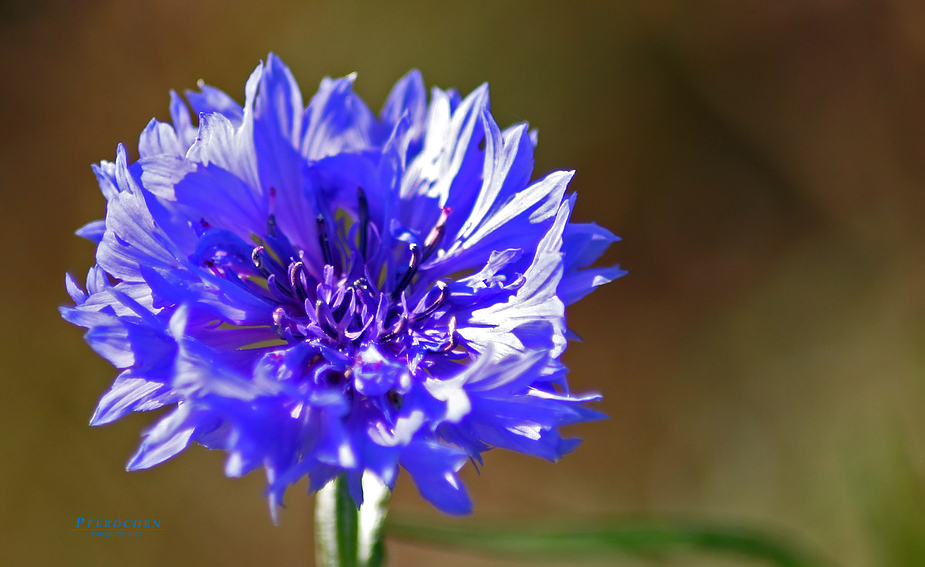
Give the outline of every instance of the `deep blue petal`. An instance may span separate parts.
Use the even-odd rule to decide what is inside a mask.
[[[570,271],[589,266],[602,255],[611,244],[621,239],[605,228],[593,223],[570,223],[566,228],[563,234],[562,250],[565,260],[565,270]]]
[[[596,287],[610,282],[629,273],[616,266],[608,268],[585,269],[565,275],[559,285],[557,292],[565,305],[571,305],[592,292]]]
[[[465,488],[455,473],[461,468],[469,457],[464,451],[429,440],[421,440],[410,444],[402,451],[400,460],[401,464],[412,476],[423,498],[444,512],[456,515],[471,513],[472,505]]]

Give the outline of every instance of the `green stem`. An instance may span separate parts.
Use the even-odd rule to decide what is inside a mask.
[[[619,523],[608,522],[565,529],[554,529],[538,526],[521,525],[514,529],[500,526],[476,528],[436,524],[432,522],[422,523],[391,519],[387,527],[388,536],[415,542],[493,553],[535,558],[576,560],[610,555],[616,552],[631,554],[659,554],[667,552],[690,551],[732,553],[764,560],[780,567],[809,567],[820,564],[803,553],[764,534],[692,524],[623,522]]]
[[[382,536],[382,526],[386,516],[390,491],[374,476],[368,474],[363,477],[364,504],[358,510],[348,491],[345,476],[340,476],[317,492],[315,503],[316,564],[325,567],[380,567],[385,557]]]

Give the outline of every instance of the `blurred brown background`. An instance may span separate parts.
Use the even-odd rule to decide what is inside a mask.
[[[98,429],[86,423],[115,374],[56,313],[66,301],[64,271],[84,276],[94,247],[71,233],[105,211],[89,164],[114,157],[117,142],[132,146],[152,115],[167,121],[168,90],[193,88],[200,77],[242,100],[244,81],[258,61],[274,50],[291,67],[307,98],[323,76],[359,72],[357,91],[377,110],[393,82],[411,67],[420,68],[428,84],[468,91],[488,80],[496,119],[503,126],[526,119],[541,132],[536,174],[573,167],[578,220],[595,220],[625,238],[608,256],[631,273],[570,309],[570,325],[586,339],[566,354],[575,390],[600,389],[610,420],[571,429],[586,443],[558,465],[507,453],[489,454],[482,475],[465,474],[476,508],[471,524],[530,518],[622,517],[700,519],[770,531],[844,566],[925,565],[925,255],[925,9],[917,1],[850,1],[570,3],[497,2],[435,3],[168,1],[6,1],[0,4],[0,210],[4,249],[0,333],[0,461],[0,564],[12,565],[311,565],[311,498],[304,495],[304,483],[289,492],[279,528],[270,523],[258,472],[238,481],[223,477],[223,455],[196,447],[151,471],[126,473],[124,466],[152,416],[136,415]],[[67,530],[78,518],[145,517],[161,519],[169,530],[137,539],[106,540]],[[391,542],[392,565],[528,565],[532,563],[460,554]],[[617,557],[601,565],[759,565],[738,559],[674,554],[654,559]],[[403,474],[393,502],[395,512],[439,519]]]

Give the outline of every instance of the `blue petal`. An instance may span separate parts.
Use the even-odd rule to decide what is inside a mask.
[[[143,442],[136,453],[130,460],[126,469],[130,471],[149,468],[162,462],[174,456],[188,446],[196,430],[197,426],[201,426],[201,414],[192,410],[191,404],[180,404],[174,411],[146,432]]]
[[[156,226],[145,201],[144,192],[129,172],[124,149],[120,146],[118,151],[115,174],[120,192],[109,199],[106,218],[106,230],[97,251],[97,261],[100,266],[115,277],[123,280],[136,281],[140,279],[139,265],[169,268],[177,265],[176,253],[167,236]]]
[[[346,476],[348,492],[358,509],[362,505],[364,500],[363,498],[362,479],[363,471],[361,470],[346,471]]]
[[[84,303],[88,297],[87,293],[81,289],[79,285],[70,273],[67,273],[65,280],[67,292],[71,298],[78,306]]]
[[[620,269],[619,265],[608,268],[587,269],[567,274],[562,278],[558,288],[558,295],[566,306],[574,303],[586,296],[598,286],[608,283],[627,274],[627,271]]]
[[[255,130],[268,136],[279,137],[286,142],[289,147],[297,147],[302,129],[302,118],[303,108],[302,97],[298,86],[287,66],[277,57],[271,53],[262,72],[254,107]]]
[[[243,122],[243,108],[232,98],[221,90],[206,84],[201,79],[198,83],[200,92],[188,90],[185,93],[190,105],[197,114],[217,112],[228,118],[231,123],[237,127]]]
[[[319,441],[314,450],[314,455],[316,459],[323,463],[345,469],[352,469],[358,466],[357,453],[349,433],[340,417],[333,415],[329,412],[322,412],[319,432],[318,433]]]
[[[111,388],[101,399],[90,421],[90,425],[97,426],[112,422],[134,411],[148,411],[160,408],[165,405],[179,401],[179,396],[171,390],[168,384],[143,378],[134,377],[131,370],[127,370],[118,377]]]
[[[183,396],[194,396],[213,395],[226,400],[240,400],[250,402],[260,395],[270,393],[264,391],[250,380],[248,375],[241,374],[248,369],[233,369],[227,356],[222,356],[221,352],[210,348],[185,334],[187,310],[179,309],[171,319],[171,332],[179,345],[172,382],[172,389]]]
[[[489,104],[487,85],[483,85],[474,91],[453,112],[447,94],[435,89],[432,96],[422,150],[409,165],[403,177],[400,193],[403,208],[400,217],[403,223],[418,230],[427,231],[431,228],[440,212],[440,207],[454,207],[454,212],[449,219],[448,234],[454,234],[459,223],[456,219],[467,214],[476,195],[472,188],[478,187],[483,161],[479,145],[483,132],[479,125]],[[433,199],[433,206],[423,207],[424,199]]]
[[[268,215],[267,205],[244,181],[223,168],[211,165],[200,166],[194,171],[186,175],[174,185],[177,201],[192,209],[212,226],[227,229],[244,238],[249,238],[253,234],[261,235],[265,233]]]
[[[594,223],[570,223],[564,231],[562,249],[564,256],[566,272],[589,266],[602,255],[611,244],[621,239],[607,229]]]
[[[88,270],[88,274],[86,280],[86,287],[87,291],[90,295],[94,295],[112,287],[104,270],[98,266],[93,266]]]
[[[99,165],[95,164],[91,166],[97,179],[101,191],[106,199],[109,200],[119,193],[120,189],[118,188],[115,173],[116,164],[108,161],[101,161]]]
[[[242,285],[198,270],[178,270],[174,271],[142,268],[141,275],[157,299],[157,307],[168,307],[188,303],[195,309],[200,309],[224,321],[238,325],[272,325],[272,314],[275,304],[256,296]]]
[[[210,228],[203,232],[196,244],[196,249],[189,259],[192,264],[199,265],[208,260],[218,266],[230,268],[239,274],[253,269],[253,265],[251,256],[253,247],[249,245],[237,235],[229,230],[217,228]]]
[[[360,98],[354,94],[352,88],[356,75],[352,74],[344,78],[336,79],[325,78],[305,111],[301,144],[301,153],[306,159],[314,160],[344,152],[362,151],[370,146],[374,135],[375,118]]]
[[[574,172],[553,172],[545,178],[532,184],[513,195],[502,205],[497,207],[465,238],[456,241],[438,261],[452,267],[473,266],[488,259],[491,251],[510,248],[535,249],[549,229],[563,201],[565,191]]]
[[[166,333],[164,324],[129,297],[112,288],[93,295],[94,303],[87,301],[77,308],[60,308],[64,319],[76,325],[88,328],[85,338],[92,348],[118,368],[134,367],[140,372],[144,372],[172,358],[175,346]],[[119,305],[131,314],[116,315],[114,304]]]
[[[559,208],[555,223],[539,243],[532,263],[524,274],[524,284],[504,302],[496,302],[472,311],[465,323],[458,328],[459,335],[477,352],[485,352],[491,345],[497,358],[523,353],[529,348],[513,330],[527,323],[533,332],[546,332],[550,344],[550,357],[557,358],[565,348],[564,305],[555,292],[562,275],[562,262],[560,253],[561,235],[569,215],[569,205],[565,201]],[[537,337],[531,337],[532,341],[541,340]]]
[[[628,273],[617,266],[585,270],[579,270],[590,265],[601,256],[612,243],[621,240],[608,230],[593,223],[567,225],[563,234],[562,249],[565,273],[559,287],[559,294],[565,304],[569,305],[581,299],[598,286],[612,281]],[[574,205],[574,195],[569,204]]]
[[[170,95],[171,100],[170,105],[170,112],[175,131],[182,146],[187,149],[194,143],[197,135],[197,130],[192,124],[191,118],[187,106],[175,91],[171,90]]]
[[[152,119],[143,131],[140,137],[138,147],[140,158],[151,157],[161,155],[183,156],[187,148],[183,147],[174,129],[171,125]]]
[[[483,182],[471,211],[456,238],[467,239],[473,235],[489,214],[507,202],[509,198],[526,187],[533,169],[534,162],[533,157],[534,147],[527,134],[527,124],[522,124],[511,128],[501,133],[490,114],[485,113],[482,120],[485,125],[485,154],[483,172]]]
[[[532,205],[522,201],[518,201],[513,197],[527,186],[534,164],[533,155],[534,147],[527,134],[527,124],[515,126],[501,133],[490,114],[486,110],[481,117],[484,128],[484,154],[481,173],[482,177],[481,188],[469,197],[471,204],[463,208],[457,203],[454,209],[455,220],[447,224],[447,235],[456,235],[447,242],[466,241],[466,248],[470,248],[498,225],[497,221],[507,222],[518,214],[516,209],[503,210],[509,202],[525,208]],[[532,224],[537,225],[533,231],[534,245],[544,233],[542,223],[550,217],[543,217],[541,211],[539,216],[531,219]],[[540,200],[547,196],[539,189],[534,196]],[[553,193],[553,199],[561,197]],[[453,261],[459,261],[457,254]],[[451,254],[446,258],[455,256]]]
[[[424,130],[427,110],[427,95],[422,77],[419,71],[415,69],[410,71],[396,83],[388,97],[380,113],[380,143],[386,142],[402,118],[406,117],[408,124],[406,143],[408,154],[414,155],[419,151]]]
[[[106,229],[105,220],[97,220],[86,224],[75,232],[75,234],[97,244],[99,244],[102,239]]]
[[[317,248],[317,238],[313,230],[315,223],[311,222],[317,214],[313,200],[307,192],[308,185],[303,179],[303,160],[298,150],[303,126],[303,106],[301,93],[289,70],[278,58],[271,54],[266,65],[261,71],[259,85],[254,102],[254,144],[259,174],[259,182],[264,192],[271,193],[271,206],[280,230],[289,237],[293,243],[302,248]]]
[[[472,505],[465,488],[455,473],[461,468],[469,457],[464,451],[429,440],[422,440],[411,443],[402,451],[400,460],[401,464],[412,476],[423,498],[446,513],[460,515],[471,513]]]
[[[205,165],[213,165],[235,176],[252,191],[251,200],[254,204],[259,203],[263,195],[260,190],[255,149],[251,131],[252,125],[246,118],[244,124],[237,128],[223,115],[217,113],[201,114],[198,137],[187,153],[187,159]]]
[[[411,380],[410,373],[406,365],[390,360],[374,345],[369,345],[357,352],[355,365],[353,367],[354,384],[358,392],[366,396],[379,396],[394,388],[399,388],[403,391],[407,390]]]

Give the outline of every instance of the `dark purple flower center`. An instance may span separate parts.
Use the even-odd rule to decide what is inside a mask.
[[[304,251],[293,246],[277,225],[274,214],[269,215],[266,234],[251,250],[249,262],[242,261],[243,250],[236,254],[220,246],[213,248],[202,263],[220,277],[237,279],[252,292],[278,304],[273,313],[272,332],[291,345],[308,341],[351,353],[361,343],[370,342],[390,346],[396,354],[409,347],[417,347],[416,352],[446,354],[458,347],[455,318],[442,311],[450,295],[449,285],[441,280],[423,282],[421,266],[440,248],[450,208],[445,207],[421,244],[396,241],[393,251],[373,250],[381,244],[379,228],[371,221],[365,191],[358,187],[355,219],[348,230],[343,221],[333,222],[330,217],[320,214],[316,217],[317,238],[323,265],[319,267]],[[209,231],[210,225],[203,219],[202,227]],[[423,283],[430,288],[417,289]],[[271,202],[276,194],[271,189]]]

